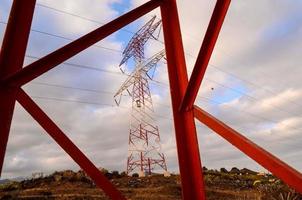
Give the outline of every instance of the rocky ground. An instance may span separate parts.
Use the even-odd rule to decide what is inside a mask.
[[[223,168],[219,171],[215,170],[204,170],[207,196],[207,200],[262,200],[286,200],[302,200],[302,196],[296,193],[280,181],[271,175],[259,175],[255,172],[245,169],[241,170],[234,168],[229,172]],[[0,199],[82,199],[108,199],[101,190],[95,187],[92,181],[87,177],[83,171],[75,172],[68,170],[61,172],[56,172],[48,176],[41,178],[30,179],[19,182],[10,182],[0,185]],[[154,175],[142,178],[136,177],[128,177],[123,173],[103,171],[111,181],[128,199],[135,200],[176,200],[181,199],[181,188],[179,175],[172,175],[169,177],[163,177],[163,175]]]

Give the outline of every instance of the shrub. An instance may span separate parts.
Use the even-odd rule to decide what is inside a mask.
[[[121,176],[118,171],[112,171],[112,173],[111,173],[113,178],[121,178]]]
[[[124,171],[122,172],[121,172],[120,176],[123,177],[127,177],[127,173]]]
[[[224,168],[222,168],[221,167],[220,172],[224,173],[228,173],[228,170]]]

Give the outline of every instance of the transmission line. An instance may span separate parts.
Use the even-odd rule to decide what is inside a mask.
[[[276,93],[254,83],[250,81],[243,79],[232,73],[226,71],[215,65],[211,64],[208,64],[212,67],[230,76],[243,82],[245,82],[257,88],[260,88],[274,95],[276,95]],[[78,15],[60,10],[49,6],[44,5],[39,3],[38,6],[44,7],[50,9],[76,17],[89,21],[100,24],[104,24],[104,23]],[[108,70],[104,70],[102,69],[89,66],[82,65],[64,62],[63,64],[75,67],[84,68],[91,70],[95,70],[108,73],[117,74],[121,75],[121,73],[116,72]],[[249,98],[249,99],[253,100],[257,102],[257,98],[254,97],[246,93],[237,90],[233,88],[217,82],[208,78],[204,78],[207,80],[216,84],[220,86],[231,90]],[[31,30],[31,31],[50,36],[67,40],[71,41],[75,40],[73,39],[62,36],[46,32],[34,29]],[[122,52],[119,50],[105,47],[96,45],[93,45],[93,46],[107,50],[120,53]],[[276,109],[287,113],[293,115],[297,116],[297,114],[294,114],[278,107],[270,104],[267,104]],[[158,81],[154,81],[153,79],[153,83],[154,82],[168,86],[166,85],[168,84]],[[193,58],[197,58],[190,54],[186,52],[186,55],[188,55]],[[30,56],[26,56],[28,57],[38,59],[38,57]],[[0,22],[0,23],[5,25],[8,23],[1,21]],[[127,30],[123,30],[129,33],[134,33],[131,31]],[[300,105],[292,101],[291,102],[293,103],[299,106],[301,106]]]

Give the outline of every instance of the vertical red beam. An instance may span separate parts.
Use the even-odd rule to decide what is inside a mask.
[[[179,165],[182,185],[182,191],[183,199],[188,200],[205,200],[205,193],[202,170],[195,124],[192,110],[184,112],[179,112],[179,107],[187,86],[188,82],[185,60],[182,42],[176,2],[176,0],[165,0],[161,8],[163,28],[166,51],[169,78],[174,120]]]
[[[225,17],[230,4],[231,0],[217,0],[210,22],[208,27],[201,47],[190,79],[188,86],[181,105],[180,109],[184,110],[192,109],[195,100],[199,90],[201,83],[206,71],[209,62],[214,48]]]
[[[1,49],[0,58],[0,80],[8,75],[16,72],[22,68],[23,63],[29,35],[33,15],[35,6],[35,0],[28,0],[24,1],[16,0],[13,3],[5,33]],[[15,103],[15,89],[7,87],[4,85],[0,85],[0,152],[0,177],[2,170],[3,164],[11,124]]]
[[[126,200],[118,190],[114,186],[80,150],[60,129],[43,111],[40,107],[38,107],[32,99],[21,89],[18,90],[16,97],[17,100],[24,108],[46,131],[72,158],[91,178],[95,183],[99,187],[113,200]]]

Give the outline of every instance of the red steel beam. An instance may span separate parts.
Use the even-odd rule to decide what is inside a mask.
[[[244,153],[278,177],[290,186],[302,194],[302,174],[276,157],[259,146],[233,129],[211,115],[197,106],[194,106],[194,112],[195,116],[198,120],[206,125],[211,129],[217,133]]]
[[[199,149],[194,118],[192,110],[187,112],[179,112],[179,107],[187,85],[188,83],[188,79],[182,42],[176,2],[175,0],[165,0],[161,8],[163,28],[166,51],[168,71],[173,112],[177,147],[180,172],[182,185],[182,195],[184,200],[205,200],[205,190],[204,186],[201,162],[199,153]]]
[[[208,27],[201,47],[194,67],[188,86],[180,107],[180,110],[187,110],[191,109],[197,96],[199,89],[207,68],[210,59],[218,37],[220,31],[229,6],[231,1],[232,0],[217,0],[210,22]]]
[[[29,65],[20,71],[14,74],[7,77],[2,81],[6,84],[14,86],[21,86],[27,83],[53,68],[68,59],[99,41],[118,30],[142,16],[147,13],[161,5],[162,0],[152,0],[133,10],[97,29],[76,40],[53,52],[40,59]]]
[[[0,58],[0,79],[1,79],[8,75],[16,72],[22,68],[30,30],[33,15],[36,1],[34,0],[21,1],[15,0],[13,3],[5,33],[1,49]],[[15,90],[11,88],[5,87],[2,85],[0,85],[0,177],[2,170],[3,164],[11,123],[14,110],[15,102]]]
[[[60,129],[43,111],[22,89],[19,89],[16,98],[17,100],[25,109],[46,131],[71,157],[92,179],[98,187],[100,187],[111,199],[122,200],[126,200],[118,190],[114,186],[94,165],[81,151]]]

